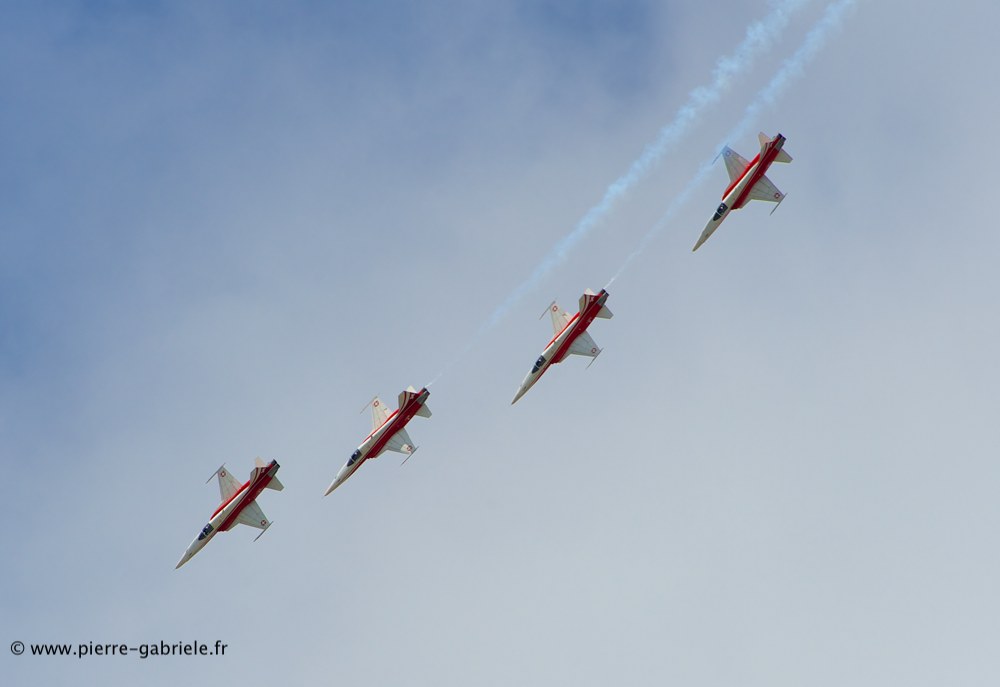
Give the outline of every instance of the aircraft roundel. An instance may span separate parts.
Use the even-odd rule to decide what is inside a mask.
[[[379,402],[377,399],[373,404],[375,407],[379,406]]]
[[[597,350],[596,346],[591,348],[591,353],[594,354],[596,354]]]
[[[774,198],[776,199],[780,198],[781,194],[777,192],[774,194]]]
[[[220,473],[221,478],[226,476],[226,472],[224,470],[220,471]]]
[[[552,308],[552,312],[557,312],[558,308],[558,306],[554,304],[553,303],[551,310]]]
[[[262,519],[260,522],[261,526],[266,526],[267,522],[267,521]]]

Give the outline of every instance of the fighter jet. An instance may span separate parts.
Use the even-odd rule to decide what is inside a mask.
[[[513,406],[537,381],[552,364],[559,363],[569,354],[588,356],[595,359],[602,352],[586,330],[596,317],[609,319],[614,315],[605,305],[609,293],[603,289],[596,295],[590,289],[586,289],[579,301],[579,312],[571,317],[553,301],[547,309],[551,317],[554,331],[554,335],[523,381],[512,401]]]
[[[761,148],[760,152],[750,163],[727,146],[722,151],[731,183],[723,194],[722,201],[707,224],[693,249],[694,252],[705,242],[728,215],[730,211],[741,208],[750,200],[761,200],[780,204],[785,195],[764,175],[774,161],[787,163],[792,161],[791,156],[781,148],[787,139],[779,133],[772,139],[760,132],[759,137]]]
[[[218,468],[208,481],[217,476],[219,485],[222,503],[212,515],[209,522],[187,549],[175,568],[180,568],[205,546],[218,532],[230,530],[236,524],[248,525],[262,530],[254,540],[258,539],[271,524],[259,507],[255,499],[265,488],[281,491],[284,487],[275,475],[280,465],[274,460],[266,464],[260,458],[256,458],[256,465],[248,481],[241,485],[223,465]]]
[[[398,409],[389,413],[386,406],[376,397],[362,409],[372,406],[372,432],[350,457],[326,491],[324,495],[329,495],[355,472],[365,460],[376,457],[387,449],[408,455],[407,459],[416,449],[404,427],[414,416],[431,417],[431,412],[425,404],[430,392],[424,387],[419,392],[411,386],[399,394]]]

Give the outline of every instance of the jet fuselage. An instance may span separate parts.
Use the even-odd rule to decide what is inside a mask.
[[[425,387],[408,399],[405,404],[390,414],[384,423],[373,431],[355,451],[338,473],[334,481],[327,490],[325,495],[329,494],[356,472],[363,462],[370,458],[375,458],[385,450],[387,444],[395,434],[406,426],[426,402],[430,392]]]
[[[280,466],[277,461],[272,460],[268,465],[254,469],[250,479],[230,498],[219,506],[196,539],[194,539],[176,566],[178,569],[196,554],[220,531],[226,531],[232,527],[246,507],[254,501],[257,497],[271,482]]]
[[[731,182],[723,194],[722,201],[707,224],[693,250],[697,250],[712,234],[732,210],[744,207],[748,201],[751,192],[754,187],[764,176],[777,157],[787,139],[780,132],[775,138],[764,146],[762,150],[749,164],[743,174]]]
[[[512,405],[531,388],[552,364],[556,364],[564,360],[574,341],[585,332],[601,310],[608,298],[608,292],[603,288],[588,304],[585,308],[573,316],[563,329],[553,337],[524,379],[517,393],[512,401]]]

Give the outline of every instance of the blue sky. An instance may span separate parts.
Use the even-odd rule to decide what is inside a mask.
[[[728,182],[721,161],[657,224],[828,7],[804,1],[779,36],[564,258],[531,283],[525,281],[657,136],[773,5],[737,3],[423,3],[11,3],[0,9],[0,454],[8,471],[0,609],[7,642],[228,642],[227,657],[150,659],[0,657],[5,683],[207,684],[236,679],[364,684],[984,684],[997,673],[996,502],[996,236],[989,215],[996,116],[994,3],[975,2],[962,21],[950,7],[858,0],[819,52],[729,146],[752,158],[758,130],[784,133],[794,162],[768,174],[788,197],[774,216],[759,202],[736,212],[696,254],[689,252]],[[581,359],[557,365],[513,408],[508,402],[551,332],[537,316],[553,297],[570,310],[584,288],[602,288],[653,227],[662,227],[608,289],[615,318],[590,330],[605,352],[589,370]],[[256,455],[279,460],[285,490],[259,499],[274,525],[257,543],[245,528],[221,535],[179,572],[173,565],[216,506],[217,488],[203,482],[221,462],[245,479]],[[394,453],[370,462],[329,498],[320,495],[370,427],[362,403],[430,382],[432,419],[415,418],[409,432],[421,449],[402,469]],[[479,334],[501,304],[505,314]]]

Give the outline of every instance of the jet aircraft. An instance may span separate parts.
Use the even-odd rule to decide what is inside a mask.
[[[372,432],[353,453],[324,494],[328,495],[347,480],[361,465],[365,460],[376,457],[387,449],[405,454],[409,457],[416,449],[404,427],[416,415],[431,417],[431,410],[425,405],[430,392],[425,387],[418,391],[411,386],[399,394],[398,409],[389,413],[387,408],[376,396],[365,408],[372,406]]]
[[[779,132],[773,139],[760,132],[759,137],[761,148],[760,152],[750,163],[727,146],[722,151],[731,182],[723,194],[722,201],[705,227],[693,250],[697,250],[711,235],[732,210],[741,208],[750,200],[761,200],[780,204],[785,195],[764,175],[774,161],[787,163],[792,161],[791,156],[781,148],[786,140]]]
[[[274,459],[266,464],[260,458],[256,458],[256,465],[247,482],[241,485],[223,465],[218,468],[208,481],[217,476],[219,485],[222,503],[211,516],[210,520],[195,540],[189,546],[175,568],[180,568],[205,546],[218,532],[230,530],[236,524],[248,525],[262,530],[254,540],[258,539],[271,524],[256,502],[257,496],[266,488],[281,491],[283,486],[276,476],[279,465]]]
[[[588,356],[595,359],[602,352],[586,330],[596,317],[610,319],[614,314],[604,305],[609,295],[603,288],[598,294],[594,294],[590,289],[586,289],[579,301],[579,312],[571,317],[553,301],[547,309],[551,317],[554,331],[554,335],[523,381],[511,403],[516,403],[538,380],[551,365],[562,361],[569,354]]]

